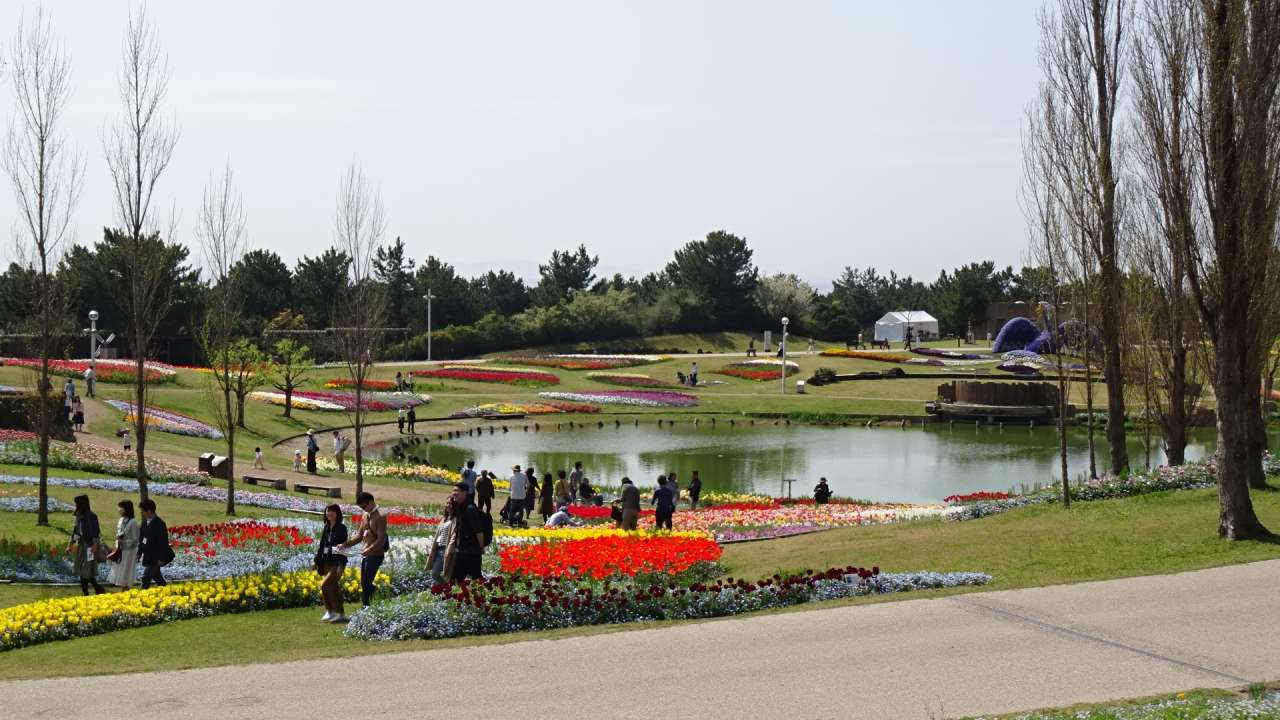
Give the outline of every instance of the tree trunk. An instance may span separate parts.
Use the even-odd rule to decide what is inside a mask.
[[[146,426],[145,419],[146,385],[144,362],[145,350],[142,346],[140,335],[135,348],[136,358],[135,415],[136,454],[137,458],[136,476],[139,486],[139,492],[140,502],[148,499],[147,477],[145,461]]]
[[[1255,539],[1270,536],[1269,532],[1257,518],[1250,498],[1249,483],[1255,472],[1261,474],[1261,451],[1256,439],[1259,414],[1256,378],[1247,371],[1246,342],[1240,323],[1223,323],[1216,347],[1217,362],[1214,385],[1217,402],[1218,447],[1216,455],[1220,512],[1219,536],[1231,540]]]
[[[286,382],[284,392],[285,400],[283,414],[284,418],[291,418],[292,400],[292,396],[294,388],[291,382]]]
[[[1168,465],[1175,466],[1185,464],[1185,450],[1188,440],[1187,430],[1189,421],[1186,405],[1188,390],[1186,380],[1187,352],[1186,347],[1179,344],[1171,347],[1170,367],[1172,371],[1167,379],[1167,392],[1168,408],[1163,430],[1163,445]]]

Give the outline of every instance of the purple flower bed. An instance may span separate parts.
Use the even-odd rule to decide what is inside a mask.
[[[1038,368],[1032,366],[1015,363],[1001,363],[1003,364],[997,365],[995,369],[1005,371],[1017,373],[1035,373],[1040,372]]]
[[[693,395],[672,391],[611,390],[592,392],[543,392],[538,394],[540,398],[596,404],[615,404],[648,407],[689,407],[698,405],[698,398]]]

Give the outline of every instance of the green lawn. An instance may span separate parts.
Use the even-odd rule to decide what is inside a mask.
[[[727,546],[722,562],[730,575],[754,579],[785,570],[851,565],[878,566],[885,571],[983,571],[993,576],[992,588],[1013,588],[1183,571],[1280,557],[1280,544],[1273,542],[1230,543],[1216,540],[1216,496],[1211,489],[1073,505],[1069,511],[1057,506],[1035,506],[965,523],[922,522],[838,529],[794,538]],[[355,655],[440,647],[450,647],[635,629],[638,625],[616,626],[433,642],[367,643],[341,638],[338,629],[318,622],[319,609],[268,612],[179,622],[0,653],[0,679],[26,678],[169,669]],[[1256,491],[1254,504],[1263,522],[1280,530],[1280,491]],[[837,604],[877,602],[971,592],[972,587],[861,599],[788,609],[798,611]]]

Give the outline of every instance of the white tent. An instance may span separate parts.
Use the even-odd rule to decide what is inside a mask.
[[[885,314],[875,325],[875,340],[880,341],[887,340],[892,343],[903,342],[905,338],[908,326],[912,329],[913,336],[921,332],[925,333],[924,339],[939,339],[939,322],[925,311],[896,311]]]

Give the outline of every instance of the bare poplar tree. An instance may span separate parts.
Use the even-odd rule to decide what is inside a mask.
[[[147,499],[147,478],[145,462],[147,395],[145,359],[157,328],[172,302],[172,295],[159,253],[153,252],[158,234],[152,206],[154,188],[169,162],[178,137],[177,127],[160,115],[171,74],[155,28],[147,22],[144,9],[135,17],[131,13],[122,46],[123,65],[119,82],[119,94],[123,107],[119,120],[104,133],[104,149],[115,192],[116,208],[120,231],[117,236],[122,278],[121,303],[127,325],[126,332],[134,353],[136,378],[134,385],[137,470],[141,499]]]
[[[195,233],[202,247],[211,285],[208,295],[206,316],[201,335],[202,346],[213,370],[205,388],[213,418],[223,434],[227,449],[228,492],[226,514],[235,515],[235,442],[238,414],[233,398],[236,382],[243,369],[238,367],[232,349],[240,322],[244,293],[234,269],[247,250],[246,219],[240,195],[234,191],[232,170],[228,164],[221,178],[212,178],[206,187]]]
[[[382,327],[386,313],[386,300],[384,288],[373,276],[373,258],[385,232],[385,217],[379,193],[368,181],[357,164],[353,162],[340,181],[335,218],[335,244],[351,259],[349,283],[338,305],[336,314],[342,326],[335,329],[337,341],[353,384],[355,403],[349,415],[353,424],[356,468],[356,492],[363,492],[362,437],[366,410],[364,402],[365,385],[373,359],[382,340]]]
[[[1201,178],[1203,236],[1186,233],[1179,239],[1186,257],[1189,288],[1215,352],[1213,387],[1217,402],[1218,437],[1219,536],[1235,540],[1263,537],[1269,534],[1256,516],[1249,493],[1250,485],[1266,485],[1260,461],[1267,442],[1261,420],[1259,385],[1265,357],[1274,339],[1279,267],[1276,259],[1277,219],[1280,214],[1280,0],[1188,0],[1181,8],[1192,14],[1196,25],[1195,67],[1189,100]]]
[[[1052,166],[1060,176],[1054,184],[1064,188],[1065,196],[1057,198],[1064,218],[1088,251],[1090,265],[1096,268],[1098,306],[1096,323],[1103,347],[1103,366],[1108,395],[1108,417],[1106,435],[1109,443],[1111,472],[1118,474],[1129,468],[1125,434],[1125,402],[1122,358],[1123,273],[1121,268],[1122,250],[1117,193],[1118,177],[1115,127],[1128,39],[1129,0],[1057,0],[1055,12],[1042,11],[1040,61],[1045,74],[1041,93],[1053,95],[1057,113],[1052,131],[1055,150]]]
[[[63,113],[71,92],[69,59],[62,44],[55,42],[49,20],[38,10],[30,23],[21,19],[9,48],[14,106],[1,161],[14,191],[18,216],[15,232],[20,256],[28,257],[36,271],[35,297],[29,299],[34,307],[38,351],[41,362],[37,381],[39,446],[39,486],[38,525],[48,525],[48,453],[55,416],[51,403],[52,388],[49,361],[57,331],[64,325],[65,304],[53,270],[61,253],[60,247],[70,232],[71,218],[80,194],[83,164],[78,152],[68,146],[62,126]]]

